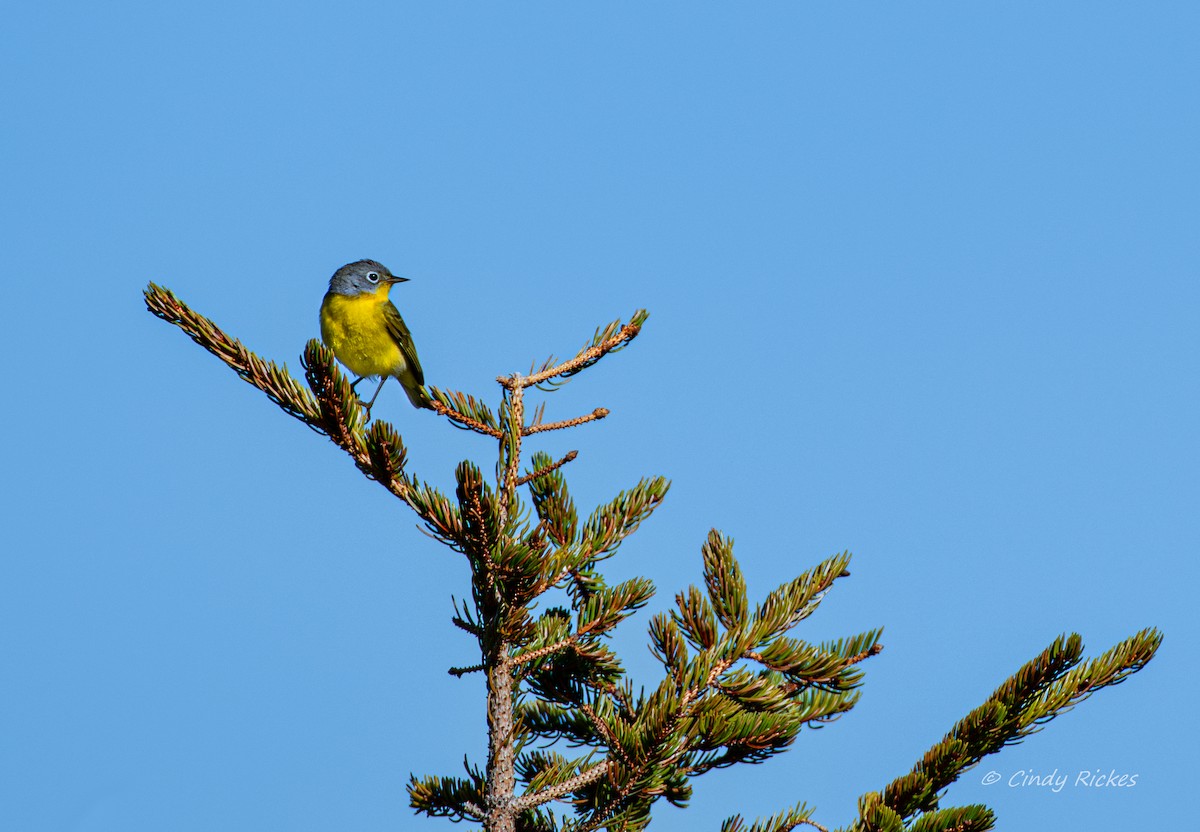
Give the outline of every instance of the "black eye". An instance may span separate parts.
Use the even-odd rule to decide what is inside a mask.
[[[367,279],[372,283],[377,283],[380,278],[379,274],[376,272],[369,272],[367,275]]]

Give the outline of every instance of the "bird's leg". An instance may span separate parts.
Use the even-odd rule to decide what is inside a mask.
[[[361,376],[351,383],[350,387],[353,392],[358,384],[367,376]]]
[[[368,422],[370,418],[371,409],[380,392],[382,387],[390,376],[384,375],[381,380],[380,383],[370,401],[363,404],[363,408],[366,412]]]

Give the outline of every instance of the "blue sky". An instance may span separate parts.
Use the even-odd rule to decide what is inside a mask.
[[[580,503],[590,507],[646,474],[672,478],[669,500],[610,564],[613,577],[648,574],[660,594],[616,639],[637,679],[659,679],[645,649],[645,622],[700,573],[699,546],[710,526],[731,534],[755,596],[843,548],[855,553],[852,573],[796,635],[817,640],[884,626],[885,653],[870,662],[861,705],[766,765],[702,777],[691,810],[660,809],[654,829],[716,828],[728,813],[768,814],[803,798],[826,826],[850,821],[856,797],[900,774],[1011,672],[1063,631],[1080,631],[1092,655],[1147,625],[1168,635],[1152,666],[969,773],[945,802],[991,804],[1003,829],[1154,827],[1185,812],[1194,756],[1200,321],[1198,11],[1192,3],[632,4],[170,3],[17,3],[0,33],[0,210],[9,301],[0,305],[8,345],[0,457],[6,480],[0,577],[0,828],[16,830],[380,830],[444,824],[412,818],[403,788],[409,773],[456,773],[464,753],[483,759],[481,680],[447,677],[446,666],[472,662],[471,644],[448,624],[451,594],[464,595],[466,567],[418,532],[408,510],[357,474],[348,460],[141,307],[140,288],[160,281],[261,354],[296,367],[330,273],[345,261],[372,256],[413,280],[396,291],[431,383],[496,399],[495,376],[579,347],[597,325],[645,306],[652,312],[642,338],[550,398],[552,418],[610,407],[606,422],[539,442],[548,452],[581,451],[567,473]],[[392,386],[375,411],[401,427],[417,474],[445,486],[458,459],[494,460],[491,444],[413,410]],[[1136,788],[1097,791],[1073,785],[1080,770],[1139,774]],[[1059,772],[1073,781],[1060,791],[1007,785],[1014,774]]]

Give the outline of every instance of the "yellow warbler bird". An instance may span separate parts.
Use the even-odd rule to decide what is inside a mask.
[[[369,420],[371,408],[388,377],[396,377],[414,407],[432,409],[431,400],[423,387],[424,378],[410,332],[396,307],[389,299],[390,288],[409,279],[395,276],[384,265],[372,260],[360,260],[341,267],[332,277],[320,310],[321,338],[344,366],[357,377],[352,388],[366,377],[381,377],[380,383],[371,400],[363,404]]]

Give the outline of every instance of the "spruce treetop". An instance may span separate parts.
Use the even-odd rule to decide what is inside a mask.
[[[758,599],[750,598],[730,538],[713,529],[701,544],[704,583],[676,593],[672,608],[649,617],[649,649],[664,671],[653,686],[635,684],[609,643],[613,630],[649,603],[656,589],[645,577],[608,584],[602,567],[666,497],[669,485],[662,477],[643,478],[581,518],[564,477],[577,451],[556,458],[543,450],[524,452],[527,437],[581,426],[608,416],[605,408],[558,421],[544,421],[545,402],[528,409],[526,393],[551,391],[635,340],[648,316],[644,309],[600,328],[570,360],[536,363],[528,373],[498,376],[501,397],[495,409],[471,394],[430,387],[432,408],[453,425],[495,439],[498,455],[492,476],[471,460],[457,464],[452,495],[413,474],[399,430],[385,420],[368,421],[358,398],[327,348],[311,340],[302,352],[303,383],[273,362],[260,358],[161,286],[149,284],[144,299],[152,314],[178,327],[282,409],[343,449],[366,477],[377,482],[414,512],[430,535],[468,562],[471,585],[455,603],[451,623],[472,638],[477,649],[467,663],[447,669],[457,677],[481,672],[486,677],[487,759],[481,764],[464,760],[463,774],[412,777],[408,786],[411,807],[427,816],[467,822],[493,832],[577,832],[644,829],[658,799],[685,807],[697,777],[731,765],[760,763],[789,748],[803,729],[831,722],[855,707],[864,678],[862,663],[882,650],[879,628],[815,644],[794,634],[839,579],[849,576],[850,553],[834,554]],[[1060,636],[950,729],[908,772],[861,797],[847,832],[962,832],[993,829],[994,816],[985,806],[941,807],[939,801],[947,787],[984,757],[1024,738],[1101,688],[1117,684],[1149,663],[1162,639],[1156,629],[1145,629],[1088,661],[1078,634]],[[735,814],[721,823],[721,832],[783,832],[802,826],[828,830],[803,802],[752,823]]]

